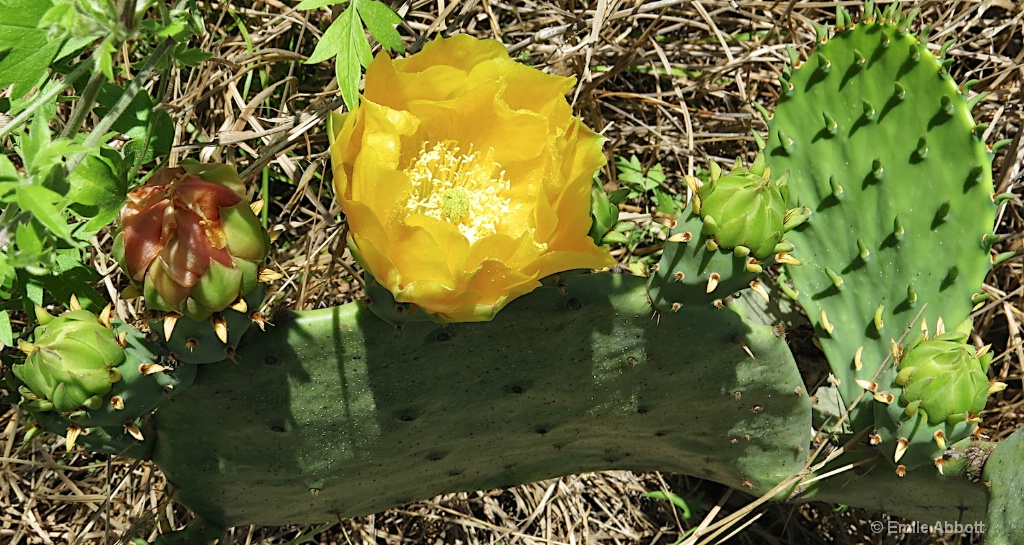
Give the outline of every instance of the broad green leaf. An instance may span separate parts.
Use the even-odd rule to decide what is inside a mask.
[[[133,163],[143,148],[147,148],[146,155],[141,162],[145,163],[156,157],[166,156],[170,151],[174,133],[173,123],[166,111],[159,109],[148,93],[143,90],[136,95],[122,115],[114,123],[110,129],[131,138],[130,142],[126,143],[123,152],[128,163]],[[105,84],[98,95],[96,113],[102,118],[122,95],[123,89],[115,85]],[[147,127],[152,121],[153,127],[151,133]],[[147,145],[147,132],[149,140]]]
[[[19,181],[12,181],[10,182],[0,182],[0,202],[8,203],[16,200],[16,189],[23,183]]]
[[[626,199],[629,193],[629,188],[621,188],[614,191],[609,194],[609,199],[611,203],[617,205],[623,203]]]
[[[44,246],[44,241],[38,232],[35,224],[31,222],[18,224],[15,234],[15,240],[19,253],[23,253],[32,256],[36,256],[42,253]]]
[[[179,44],[174,50],[173,59],[180,65],[194,67],[199,65],[212,57],[214,55],[200,49],[188,48],[183,44]]]
[[[55,61],[59,61],[79,53],[88,46],[96,42],[96,40],[102,37],[98,35],[88,35],[79,37],[71,36],[63,44],[60,50],[55,57]]]
[[[42,186],[30,185],[20,185],[17,190],[18,204],[25,210],[32,213],[34,218],[58,237],[71,243],[71,234],[70,229],[64,217],[54,205],[62,199],[61,195]]]
[[[19,147],[19,153],[23,160],[27,172],[31,176],[33,172],[39,170],[36,159],[48,146],[51,141],[51,132],[48,125],[52,112],[45,108],[33,116],[29,130],[21,135],[17,140]]]
[[[335,4],[342,4],[347,2],[349,0],[304,0],[298,4],[295,9],[300,10],[311,10]]]
[[[0,180],[18,180],[22,177],[19,174],[17,169],[7,156],[0,154]]]
[[[119,174],[120,170],[114,161],[120,162],[120,155],[114,150],[108,148],[103,155],[88,155],[79,166],[67,176],[71,185],[68,194],[69,206],[82,217],[91,218],[104,208],[120,209],[127,191],[127,183]],[[86,208],[98,208],[99,210],[90,211]]]
[[[187,40],[191,34],[191,30],[187,22],[177,21],[157,30],[156,37],[163,38],[171,37],[179,42]]]
[[[25,287],[25,294],[27,301],[35,304],[36,305],[43,306],[43,300],[44,290],[42,286],[34,281],[30,280],[24,283]],[[32,305],[26,304],[22,304],[26,309],[31,308]]]
[[[403,19],[387,5],[377,0],[354,0],[354,4],[362,21],[374,37],[381,45],[389,50],[404,53],[405,49],[400,35],[395,26],[402,23]]]
[[[21,98],[36,85],[46,73],[56,54],[61,49],[62,41],[50,39],[46,28],[36,28],[43,16],[53,5],[50,0],[0,0],[0,14],[4,14],[0,19],[0,90],[13,84],[12,97]]]

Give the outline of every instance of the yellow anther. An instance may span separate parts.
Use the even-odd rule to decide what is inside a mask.
[[[499,164],[493,158],[493,149],[481,154],[471,148],[465,154],[455,141],[444,140],[428,148],[426,143],[409,168],[404,171],[411,183],[411,192],[404,207],[410,212],[453,223],[471,244],[483,237],[497,233],[497,226],[503,218],[514,212],[509,194],[511,186]],[[516,236],[521,233],[509,233]]]

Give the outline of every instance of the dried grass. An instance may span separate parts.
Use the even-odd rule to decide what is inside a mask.
[[[608,157],[636,155],[647,165],[661,162],[675,190],[682,191],[681,177],[713,159],[726,162],[755,148],[749,130],[764,128],[749,101],[773,104],[787,44],[806,54],[814,36],[808,21],[830,21],[836,2],[559,0],[552,2],[412,1],[399,5],[413,50],[437,33],[464,32],[501,39],[521,59],[551,72],[576,76],[580,83],[571,98],[580,115],[606,135]],[[281,235],[271,263],[287,276],[272,286],[268,307],[310,309],[341,303],[360,296],[360,284],[325,176],[327,149],[322,117],[339,104],[330,66],[300,64],[331,20],[328,12],[295,12],[290,1],[259,0],[242,4],[203,3],[209,31],[197,45],[216,56],[198,68],[174,72],[164,102],[178,128],[174,157],[236,163],[271,199],[269,213]],[[343,521],[326,530],[260,527],[234,528],[226,537],[229,544],[284,543],[307,531],[320,543],[671,543],[716,505],[723,515],[748,505],[752,497],[688,477],[608,472],[566,477],[505,490],[451,494],[366,517]],[[0,543],[63,543],[102,544],[179,527],[192,516],[167,498],[167,482],[152,464],[63,450],[60,439],[43,438],[21,445],[22,418],[12,409],[0,416]],[[975,111],[978,121],[990,124],[987,140],[1014,139],[996,157],[997,190],[1019,190],[1024,152],[1021,131],[1024,120],[1024,8],[1017,1],[907,2],[922,9],[922,20],[932,25],[933,44],[955,37],[953,73],[958,80],[981,79],[974,91],[991,93]],[[993,343],[995,375],[1011,386],[992,400],[983,426],[994,440],[1007,435],[1024,421],[1022,265],[1019,255],[993,270],[984,289],[994,298],[976,313],[976,343]],[[866,522],[881,515],[814,505],[771,505],[757,509],[735,543],[971,543],[961,536],[900,536],[871,534]],[[1024,251],[1024,207],[1018,196],[1000,210],[998,250]],[[95,263],[122,319],[137,318],[140,308],[118,300],[117,287],[125,285],[112,262],[100,255]],[[643,498],[644,491],[669,489],[692,501],[695,518],[684,522],[664,502]],[[604,179],[614,182],[614,169],[608,167]],[[739,33],[750,33],[753,39],[732,39]],[[855,10],[860,2],[840,2]],[[237,28],[247,27],[249,41]]]

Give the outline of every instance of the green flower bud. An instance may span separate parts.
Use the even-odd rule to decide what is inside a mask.
[[[764,259],[774,254],[776,245],[781,241],[785,230],[786,208],[786,183],[788,173],[775,180],[771,180],[769,168],[762,165],[763,161],[760,157],[751,168],[737,167],[727,174],[717,178],[701,187],[698,194],[700,203],[699,212],[704,222],[703,233],[713,238],[718,247],[728,249],[742,247],[756,258]]]
[[[74,310],[63,314],[36,328],[33,343],[23,343],[22,349],[28,354],[25,362],[14,365],[12,371],[21,385],[19,389],[23,397],[23,406],[32,411],[54,410],[66,414],[86,409],[96,409],[102,404],[104,396],[121,377],[117,367],[125,361],[125,353],[112,331],[101,323],[95,314],[85,310]]]
[[[910,417],[917,412],[925,412],[929,425],[935,426],[945,422],[954,423],[969,419],[968,414],[976,416],[984,409],[990,385],[987,373],[988,356],[978,357],[975,348],[964,343],[965,337],[959,333],[950,333],[917,343],[903,356],[895,383],[903,389],[898,401]]]

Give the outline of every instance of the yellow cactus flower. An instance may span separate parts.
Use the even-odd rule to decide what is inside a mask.
[[[604,163],[601,137],[574,118],[564,95],[574,86],[574,78],[549,75],[511,60],[502,43],[458,35],[428,43],[420,53],[394,61],[381,52],[368,67],[362,103],[331,130],[335,192],[349,220],[350,244],[360,263],[401,302],[413,303],[440,320],[457,322],[490,320],[506,304],[540,286],[539,278],[565,270],[606,267],[615,263],[608,251],[589,239],[591,178]]]

